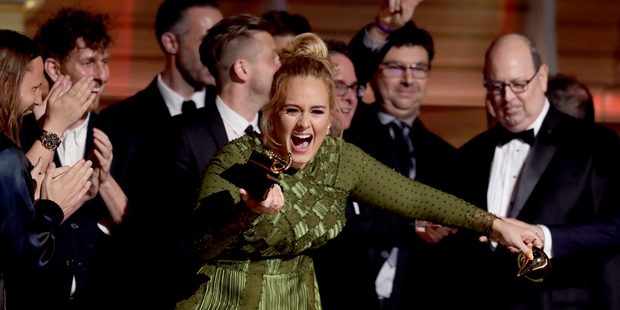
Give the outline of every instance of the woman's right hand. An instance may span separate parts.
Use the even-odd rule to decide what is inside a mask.
[[[533,254],[530,246],[535,246],[542,249],[543,245],[543,242],[536,232],[529,229],[511,224],[499,218],[498,218],[493,221],[493,232],[491,238],[491,240],[495,241],[509,248],[513,252],[518,252],[520,251],[529,258],[533,260]]]
[[[81,118],[85,114],[96,97],[96,93],[92,93],[92,89],[96,86],[92,76],[83,77],[73,86],[68,76],[61,75],[50,89],[50,93],[46,98],[44,104],[46,107],[44,129],[51,132],[61,135]]]
[[[240,194],[241,198],[245,203],[248,208],[252,211],[259,214],[266,214],[275,215],[278,211],[282,209],[284,205],[284,197],[281,189],[279,185],[273,185],[269,191],[265,200],[261,201],[251,198],[249,194],[244,189],[240,189]]]
[[[45,199],[53,201],[60,206],[64,214],[63,222],[73,214],[78,208],[78,204],[80,200],[87,192],[91,184],[88,180],[91,176],[93,172],[91,161],[80,160],[64,174],[55,175],[56,168],[53,162],[48,165],[41,188],[41,199]]]

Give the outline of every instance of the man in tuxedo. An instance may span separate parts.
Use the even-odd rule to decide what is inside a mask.
[[[107,121],[117,125],[123,129],[122,135],[137,134],[143,138],[151,133],[155,129],[164,129],[171,117],[183,113],[189,113],[205,106],[215,95],[214,79],[206,67],[200,62],[199,47],[208,30],[223,18],[218,8],[218,1],[208,0],[167,0],[159,7],[156,19],[155,30],[158,42],[165,55],[166,61],[164,69],[150,84],[147,88],[127,99],[117,103],[101,112],[101,116]]]
[[[201,60],[215,78],[218,91],[213,101],[203,108],[192,114],[178,116],[173,119],[172,140],[172,161],[171,182],[178,186],[184,201],[193,206],[202,173],[212,156],[226,143],[253,131],[260,133],[259,112],[268,101],[273,76],[279,65],[275,42],[269,31],[270,25],[262,18],[250,15],[236,15],[224,19],[210,30],[200,47]]]
[[[608,283],[601,281],[601,270],[619,270],[617,262],[608,260],[614,252],[590,251],[569,255],[576,251],[572,239],[581,243],[600,243],[599,236],[594,231],[618,212],[617,201],[608,200],[617,190],[618,165],[616,160],[620,154],[620,141],[614,132],[604,127],[570,117],[557,111],[546,98],[548,67],[544,65],[534,44],[522,35],[510,34],[501,37],[491,44],[486,53],[484,75],[488,110],[498,121],[497,125],[473,139],[459,150],[462,182],[455,188],[463,198],[501,217],[514,218],[537,226],[531,226],[544,241],[544,250],[552,259],[552,274],[540,284],[515,276],[517,270],[516,257],[492,244],[470,244],[468,257],[476,257],[476,262],[470,261],[468,270],[475,270],[475,275],[464,273],[472,289],[478,290],[484,286],[487,298],[473,300],[478,307],[486,300],[488,309],[593,309],[619,298],[613,287],[604,294],[600,293]],[[476,279],[484,279],[478,286],[471,284]]]
[[[130,185],[127,169],[131,156],[123,145],[115,145],[113,154],[111,142],[104,132],[109,128],[93,112],[99,101],[99,97],[109,78],[108,62],[110,58],[108,47],[112,41],[109,33],[109,17],[104,14],[98,14],[76,9],[63,9],[39,28],[34,40],[42,48],[45,73],[50,85],[67,75],[74,84],[84,77],[91,77],[95,87],[92,91],[96,97],[89,110],[60,137],[61,144],[48,148],[54,155],[56,166],[71,166],[81,159],[93,159],[95,171],[90,180],[92,184],[91,189],[81,202],[83,206],[62,225],[56,238],[55,255],[48,265],[33,273],[32,283],[36,283],[39,290],[28,293],[37,297],[26,302],[43,303],[38,305],[26,303],[24,307],[67,308],[95,308],[110,305],[100,300],[110,301],[109,295],[115,294],[113,283],[118,280],[110,276],[110,271],[114,270],[112,240],[114,229],[125,220],[127,213],[127,198],[122,189]],[[39,136],[31,136],[25,145],[26,149],[34,144],[35,139],[43,139],[44,133]],[[32,121],[35,127],[31,132],[36,131],[36,122]]]
[[[425,128],[420,120],[420,106],[426,92],[429,74],[434,53],[433,40],[427,32],[416,27],[410,20],[418,1],[405,1],[399,10],[389,10],[386,1],[375,23],[362,30],[349,44],[360,82],[371,76],[370,83],[377,101],[370,105],[359,105],[349,128],[344,135],[345,140],[358,146],[377,159],[408,177],[440,188],[444,186],[448,173],[445,163],[450,161],[454,148]],[[435,235],[443,236],[449,234],[450,230],[442,227],[420,226],[417,233],[415,222],[379,211],[363,205],[351,204],[347,211],[347,223],[342,234],[342,240],[349,239],[345,244],[355,244],[357,258],[351,257],[350,262],[341,269],[355,268],[360,280],[344,288],[352,292],[367,292],[369,284],[376,297],[367,303],[367,309],[408,309],[415,303],[418,307],[425,308],[425,303],[431,301],[437,288],[429,289],[439,282],[434,274],[427,273],[442,260],[440,249],[443,245],[433,244]],[[379,43],[375,38],[377,33],[388,40]],[[411,251],[425,253],[425,256],[410,256]],[[366,261],[367,268],[358,266],[360,261]],[[424,262],[427,268],[418,268]]]

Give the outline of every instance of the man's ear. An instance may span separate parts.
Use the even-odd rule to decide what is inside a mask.
[[[52,81],[52,82],[56,82],[59,77],[62,73],[60,62],[53,58],[50,57],[46,59],[44,63],[44,67],[45,71]]]
[[[235,77],[239,80],[243,82],[247,82],[250,78],[251,66],[249,62],[243,59],[238,59],[233,63],[232,70],[231,70]],[[235,80],[232,77],[231,78],[231,80]]]
[[[495,111],[492,100],[494,99],[489,98],[488,94],[487,96],[486,101],[486,109],[489,114],[494,118],[496,118],[497,117]]]
[[[549,70],[547,65],[544,64],[543,63],[539,69],[539,73],[538,73],[540,78],[541,88],[544,91],[542,92],[546,92],[548,83],[548,74]]]
[[[178,37],[173,33],[168,31],[163,34],[162,33],[161,39],[162,45],[165,51],[170,54],[177,54],[177,53],[179,49],[179,44]]]

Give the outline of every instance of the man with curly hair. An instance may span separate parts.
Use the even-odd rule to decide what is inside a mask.
[[[128,181],[121,165],[129,162],[123,145],[115,145],[113,154],[111,141],[106,134],[110,129],[92,112],[99,102],[99,97],[109,79],[110,73],[108,65],[110,57],[108,50],[113,41],[109,33],[111,19],[105,14],[97,14],[83,10],[64,8],[41,26],[35,37],[35,41],[42,50],[46,77],[51,84],[57,81],[74,84],[81,79],[90,79],[97,97],[87,112],[60,137],[60,144],[48,150],[54,153],[54,160],[57,166],[71,165],[83,158],[93,159],[94,173],[90,180],[92,184],[91,190],[81,200],[82,208],[68,219],[58,233],[54,258],[49,264],[32,275],[36,292],[26,292],[38,298],[21,302],[17,306],[29,309],[43,308],[82,309],[102,306],[111,299],[111,290],[118,279],[111,279],[115,267],[111,260],[114,256],[112,238],[115,227],[122,223],[127,215],[127,197],[121,187],[126,188]],[[28,142],[23,146],[30,146],[45,133],[24,138]],[[37,128],[31,129],[26,132],[36,132]],[[28,124],[37,124],[32,120]]]

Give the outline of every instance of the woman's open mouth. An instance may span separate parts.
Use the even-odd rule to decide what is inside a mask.
[[[292,134],[291,138],[292,142],[293,149],[297,152],[306,152],[309,148],[310,142],[312,141],[313,137],[312,135],[308,134]]]

